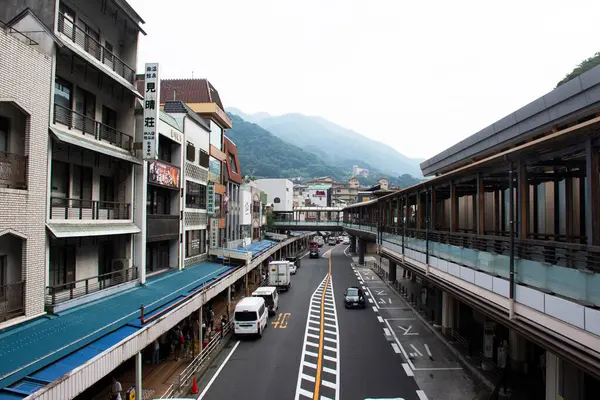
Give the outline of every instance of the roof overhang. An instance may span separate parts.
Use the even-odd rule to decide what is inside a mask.
[[[93,142],[82,136],[65,131],[50,125],[49,129],[53,136],[59,141],[104,154],[130,162],[135,164],[142,165],[142,161],[138,159],[127,151],[110,145],[106,145],[100,142]]]
[[[365,206],[377,203],[378,199],[373,199],[375,200],[371,200],[363,202],[357,203],[344,207],[344,210],[354,208]]]
[[[210,117],[216,120],[224,129],[228,129],[232,128],[232,121],[230,117],[219,107],[217,103],[187,103],[188,107],[201,116]]]
[[[79,223],[61,222],[50,222],[46,224],[47,229],[51,232],[52,236],[57,239],[79,237],[101,236],[110,235],[135,234],[141,232],[140,228],[132,222],[128,221],[120,222],[109,222]]]

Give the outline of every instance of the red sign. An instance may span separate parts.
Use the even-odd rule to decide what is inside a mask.
[[[162,163],[158,161],[148,161],[148,179],[149,183],[156,184],[173,188],[179,188],[179,177],[180,171],[177,167]]]
[[[326,192],[321,190],[317,190],[315,194],[315,196],[326,196]]]

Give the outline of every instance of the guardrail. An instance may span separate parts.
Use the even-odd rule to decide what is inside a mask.
[[[222,328],[220,333],[214,336],[209,342],[206,347],[202,348],[199,355],[196,356],[184,370],[179,373],[174,381],[165,392],[162,396],[162,398],[172,398],[182,390],[193,377],[196,372],[206,361],[210,360],[210,356],[217,348],[221,341],[230,339],[227,337],[231,331],[232,322],[227,322]]]

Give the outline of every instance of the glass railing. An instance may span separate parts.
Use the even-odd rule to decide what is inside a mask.
[[[594,246],[576,245],[559,242],[527,240],[515,240],[515,282],[547,292],[582,302],[600,305],[600,250]],[[508,238],[443,232],[428,232],[429,243],[425,240],[426,234],[422,231],[410,230],[404,237],[404,249],[410,249],[420,253],[429,255],[465,267],[492,275],[509,279],[509,269],[510,259]],[[387,244],[402,245],[402,230],[398,234],[382,231],[382,243],[385,248]]]
[[[274,221],[272,224],[282,226],[342,226],[344,222],[340,221]]]

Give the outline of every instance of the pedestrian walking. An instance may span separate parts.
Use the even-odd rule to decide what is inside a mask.
[[[157,338],[153,343],[152,363],[156,365],[159,364],[160,356],[160,344]]]
[[[112,378],[112,382],[109,395],[110,400],[122,400],[121,394],[122,390],[122,386],[120,382],[113,376]]]

